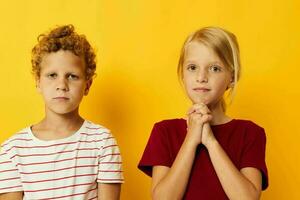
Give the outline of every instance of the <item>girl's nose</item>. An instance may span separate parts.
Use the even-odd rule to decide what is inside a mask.
[[[204,83],[208,82],[208,75],[206,70],[199,70],[198,74],[197,75],[197,82]]]

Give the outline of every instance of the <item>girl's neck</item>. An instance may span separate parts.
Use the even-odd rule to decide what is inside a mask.
[[[232,120],[229,116],[226,115],[222,107],[221,103],[217,103],[217,104],[210,106],[209,107],[210,111],[211,111],[213,118],[211,122],[210,123],[211,125],[215,125],[224,124]]]

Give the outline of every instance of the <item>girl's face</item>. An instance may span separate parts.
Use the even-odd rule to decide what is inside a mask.
[[[199,42],[193,41],[187,45],[185,55],[185,59],[183,63],[183,81],[185,88],[187,94],[193,103],[204,103],[209,106],[214,106],[218,104],[222,98],[224,93],[229,86],[233,79],[232,74],[222,62],[212,49]]]
[[[82,58],[77,56],[69,51],[65,51],[61,50],[53,53],[46,54],[43,58],[41,65],[41,69],[39,78],[37,81],[37,87],[39,91],[43,97],[45,103],[46,109],[46,113],[50,112],[62,115],[65,114],[71,113],[78,110],[78,107],[84,95],[87,95],[89,88],[91,84],[91,81],[86,80],[85,71],[85,64]]]

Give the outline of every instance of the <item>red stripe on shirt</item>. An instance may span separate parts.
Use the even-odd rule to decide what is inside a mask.
[[[44,164],[55,163],[61,162],[77,159],[82,159],[97,158],[97,156],[92,156],[88,157],[77,157],[65,159],[52,161],[45,162],[31,163],[26,164],[18,163],[17,166],[23,166],[38,165]]]
[[[5,152],[1,154],[0,155],[1,156],[8,154]]]
[[[124,181],[124,179],[99,179],[98,177],[97,181]]]
[[[101,128],[102,127],[84,127],[91,130],[97,130]]]
[[[85,141],[81,141],[83,140],[73,142],[63,143],[54,144],[46,146],[13,146],[9,149],[6,151],[9,151],[14,148],[28,149],[39,148],[46,148],[58,146],[72,144],[77,144],[78,142],[83,143],[87,143],[100,142],[106,140],[114,138],[112,137],[107,137],[109,138],[104,138],[99,140]]]
[[[118,146],[119,145],[113,144],[115,145],[110,145],[103,147],[103,149],[107,149],[106,148]]]
[[[97,148],[87,148],[83,149],[77,149],[65,151],[55,152],[56,153],[42,154],[34,154],[24,155],[16,154],[13,156],[9,158],[12,159],[17,156],[19,157],[23,157],[38,156],[45,156],[58,154],[67,153],[73,152],[77,150],[79,151],[82,150],[80,151],[89,150],[100,150]]]
[[[78,186],[91,185],[95,183],[93,182],[91,183],[87,183],[77,184],[65,186],[53,188],[49,188],[36,190],[28,190],[23,192],[27,193],[25,192],[30,193],[39,192],[53,190],[57,190],[71,187],[73,188]]]
[[[88,136],[96,136],[94,135],[99,136],[103,134],[107,134],[109,135],[111,134],[107,132],[97,133],[82,133],[84,132],[80,133],[80,134]]]
[[[34,172],[20,172],[20,174],[32,174],[45,173],[59,171],[61,171],[70,169],[77,168],[91,167],[95,167],[99,165],[83,165],[81,166],[76,166],[64,168],[53,170],[40,171]]]
[[[100,158],[104,158],[104,157],[112,155],[113,156],[120,155],[120,153],[111,153],[113,154],[108,154],[101,156],[100,157]]]
[[[0,181],[7,181],[11,180],[20,179],[20,177],[14,177],[14,178],[0,179]]]
[[[66,179],[73,178],[88,176],[95,176],[98,174],[80,174],[82,175],[77,175],[64,177],[53,179],[49,179],[34,181],[22,181],[22,183],[31,183],[29,184],[43,182],[54,181]]]
[[[11,142],[16,141],[32,141],[32,139],[19,138],[13,139],[6,143],[1,146],[3,147],[10,144]]]
[[[22,185],[16,185],[18,186],[13,186],[1,188],[0,189],[1,190],[11,189],[21,187],[22,189]]]
[[[102,162],[99,164],[122,164],[122,162]]]
[[[100,172],[123,172],[123,170],[97,170]]]
[[[11,161],[3,161],[5,162],[0,162],[0,165],[3,164],[11,163]]]
[[[76,196],[84,194],[86,194],[92,191],[97,190],[97,186],[96,188],[91,189],[84,193],[80,193],[69,195],[55,197],[47,198],[39,199],[42,200],[48,200],[57,199],[69,197]],[[92,199],[94,199],[98,197],[96,196],[97,197],[92,197]]]
[[[9,169],[11,170],[6,170],[0,171],[0,173],[12,171],[17,171],[17,169]]]

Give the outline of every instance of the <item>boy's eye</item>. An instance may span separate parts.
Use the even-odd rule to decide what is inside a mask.
[[[70,74],[66,77],[70,80],[77,80],[79,77],[78,76],[73,74]]]
[[[221,67],[216,65],[212,65],[214,66],[210,66],[209,70],[213,72],[220,72],[221,71]]]
[[[51,73],[47,75],[47,77],[53,79],[57,77],[57,74],[55,73]]]
[[[197,66],[193,64],[191,64],[187,66],[187,70],[192,71],[196,70]]]

